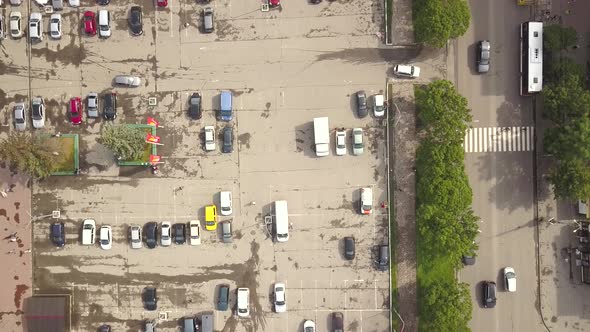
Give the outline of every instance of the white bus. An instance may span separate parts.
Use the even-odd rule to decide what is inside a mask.
[[[525,22],[521,24],[520,35],[520,50],[521,54],[520,67],[520,95],[525,96],[531,95],[542,91],[543,52],[543,22]]]

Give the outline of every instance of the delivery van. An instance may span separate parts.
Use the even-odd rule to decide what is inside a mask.
[[[287,242],[289,238],[289,227],[288,212],[287,201],[281,200],[283,201],[275,201],[275,220],[276,240],[279,242]]]

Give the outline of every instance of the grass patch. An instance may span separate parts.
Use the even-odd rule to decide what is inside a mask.
[[[55,167],[53,171],[55,173],[67,173],[75,171],[75,137],[50,137],[49,140],[53,141],[49,144],[53,144],[59,155],[56,161]]]
[[[394,244],[396,237],[397,232],[394,209],[391,205],[389,208],[390,228],[390,272],[391,284],[390,288],[391,292],[391,307],[390,313],[391,331],[398,331],[401,323],[397,314],[392,309],[399,313],[398,293],[397,286],[397,276],[396,253]],[[393,188],[395,187],[392,183],[390,186],[390,193],[391,201],[394,202]]]

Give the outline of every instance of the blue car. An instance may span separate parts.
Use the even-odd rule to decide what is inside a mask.
[[[51,225],[50,235],[51,239],[51,240],[55,246],[59,247],[63,247],[65,244],[65,227],[64,223],[56,222]]]

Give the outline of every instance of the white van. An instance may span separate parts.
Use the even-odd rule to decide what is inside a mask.
[[[237,315],[240,317],[249,317],[249,289],[247,288],[238,288],[237,293]]]
[[[220,205],[221,215],[228,216],[232,214],[232,193],[229,191],[221,191],[220,194]]]
[[[82,238],[82,244],[85,245],[94,245],[95,241],[95,231],[96,225],[95,220],[91,219],[87,219],[83,221]]]
[[[288,212],[287,201],[275,201],[275,220],[276,240],[279,242],[284,242],[288,241],[289,237],[289,229]]]
[[[110,20],[110,13],[106,10],[99,10],[98,15],[99,36],[105,38],[107,38],[111,36]]]

